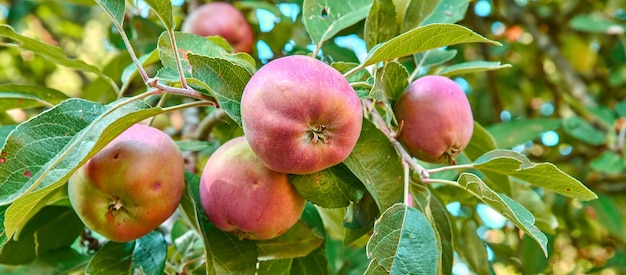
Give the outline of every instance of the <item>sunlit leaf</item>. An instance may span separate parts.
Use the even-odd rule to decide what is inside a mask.
[[[371,261],[369,266],[365,274],[378,274],[383,270],[389,274],[436,274],[440,253],[437,249],[437,242],[434,230],[425,215],[419,211],[404,204],[396,204],[384,212],[374,226],[374,233],[367,245],[367,254]]]
[[[356,0],[346,1],[324,0],[304,0],[302,6],[302,14],[304,25],[312,40],[318,44],[331,38],[340,31],[366,18],[372,4],[372,0]]]
[[[566,196],[582,200],[589,200],[596,199],[597,195],[576,179],[561,170],[552,163],[533,163],[525,156],[515,151],[509,150],[493,150],[478,158],[474,163],[475,167],[482,170],[514,177],[521,179],[529,183]]]
[[[449,24],[432,24],[416,28],[395,37],[372,48],[369,52],[366,58],[362,61],[363,65],[369,65],[405,56],[432,49],[455,44],[479,42],[500,45],[500,43],[488,39],[461,25]]]
[[[403,65],[395,61],[385,63],[385,67],[377,69],[376,81],[370,93],[374,99],[386,102],[388,98],[395,101],[405,90],[409,84],[409,73]],[[391,114],[391,109],[387,111]]]
[[[490,206],[512,222],[519,228],[534,239],[541,247],[545,255],[547,256],[547,238],[544,233],[535,226],[535,218],[529,211],[517,202],[505,195],[499,194],[490,189],[478,176],[470,173],[462,173],[458,180],[459,186],[463,188],[486,204]]]
[[[572,29],[580,31],[587,32],[605,34],[623,34],[626,28],[624,25],[604,17],[603,15],[597,14],[579,14],[570,20],[569,24]]]
[[[449,66],[438,72],[439,75],[448,76],[459,75],[461,74],[474,73],[495,70],[506,68],[510,68],[512,66],[509,64],[501,64],[498,60],[497,62],[481,61],[469,61],[467,62],[459,63]]]

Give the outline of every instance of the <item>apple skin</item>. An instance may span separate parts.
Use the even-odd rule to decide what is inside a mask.
[[[293,55],[274,60],[261,67],[252,77],[244,89],[241,101],[241,112],[243,131],[250,145],[261,161],[272,170],[290,174],[311,174],[340,163],[346,159],[353,149],[359,137],[362,124],[362,109],[359,97],[341,73],[325,63],[310,57]]]
[[[451,164],[455,164],[455,158],[468,144],[472,136],[474,123],[471,107],[467,98],[461,87],[453,81],[443,76],[430,75],[419,78],[410,84],[394,105],[394,112],[398,121],[403,123],[400,132],[400,138],[411,154],[419,159],[433,163],[447,162]]]
[[[254,34],[252,29],[245,17],[240,11],[228,3],[220,2],[210,2],[202,5],[191,11],[185,19],[181,28],[182,31],[195,34],[201,36],[221,36],[229,42],[237,52],[244,52],[251,53],[254,42]]]
[[[155,229],[173,214],[181,199],[184,188],[184,163],[182,155],[173,140],[166,134],[155,128],[136,123],[114,139],[69,178],[68,193],[71,204],[80,218],[87,227],[112,241],[119,242],[128,242],[141,237]]]
[[[287,174],[273,171],[262,164],[251,149],[244,137],[237,137],[225,143],[216,150],[207,162],[202,173],[200,185],[200,193],[201,203],[208,218],[216,227],[223,231],[231,232],[242,238],[257,240],[264,240],[273,238],[283,233],[293,226],[299,219],[304,209],[306,201],[300,196],[290,182]]]

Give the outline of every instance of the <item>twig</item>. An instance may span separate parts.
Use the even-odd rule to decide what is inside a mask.
[[[401,158],[402,162],[405,163],[416,172],[417,172],[422,180],[429,178],[429,174],[425,168],[418,164],[397,139],[397,133],[392,132],[385,122],[382,117],[374,107],[371,99],[364,99],[362,101],[366,108],[371,113],[373,121],[382,132],[387,136]]]

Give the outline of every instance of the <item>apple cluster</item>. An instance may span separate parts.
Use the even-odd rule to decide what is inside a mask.
[[[241,113],[244,136],[233,139],[224,144],[211,156],[203,169],[200,186],[201,202],[207,216],[217,228],[237,234],[241,238],[260,240],[274,238],[292,227],[300,218],[306,202],[297,192],[289,180],[289,174],[312,174],[340,163],[347,158],[358,140],[362,124],[362,108],[359,98],[342,74],[327,64],[308,56],[287,56],[269,62],[256,72],[245,87],[241,101]]]

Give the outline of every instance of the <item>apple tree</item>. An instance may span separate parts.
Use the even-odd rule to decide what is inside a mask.
[[[477,274],[494,274],[494,262],[488,254],[516,250],[522,260],[548,259],[555,248],[553,234],[562,221],[550,208],[550,199],[579,204],[599,198],[591,189],[552,161],[533,157],[516,147],[552,128],[523,123],[508,136],[480,123],[488,106],[472,97],[462,77],[515,69],[511,64],[482,59],[461,50],[479,46],[497,51],[504,43],[476,30],[463,20],[471,13],[469,0],[374,0],[234,1],[222,12],[199,1],[173,1],[76,0],[63,2],[39,1],[1,5],[9,14],[0,27],[0,43],[8,64],[20,72],[6,71],[0,81],[0,146],[0,272],[8,273],[258,274],[450,274],[460,264]],[[113,163],[120,155],[107,149],[137,124],[148,124],[171,137],[184,158],[184,174],[175,169],[158,179],[159,173],[181,163],[170,147],[137,145],[124,166]],[[85,213],[96,207],[109,214],[122,209],[128,220],[151,227],[137,238],[111,240]],[[103,189],[130,182],[138,184],[123,190],[131,199],[122,206],[116,201],[99,205],[101,192],[73,192],[73,186],[95,181],[88,175],[98,174]],[[485,240],[485,212],[506,220],[508,245],[492,246]],[[173,203],[178,209],[156,227],[131,208],[144,206],[142,212],[162,215],[161,206]],[[149,190],[184,180],[184,190],[173,189],[148,196]],[[106,171],[84,172],[98,159]],[[109,218],[116,229],[135,230]],[[519,259],[497,259],[511,267]],[[112,153],[111,164],[100,157]],[[194,10],[204,9],[205,15],[193,15]]]

